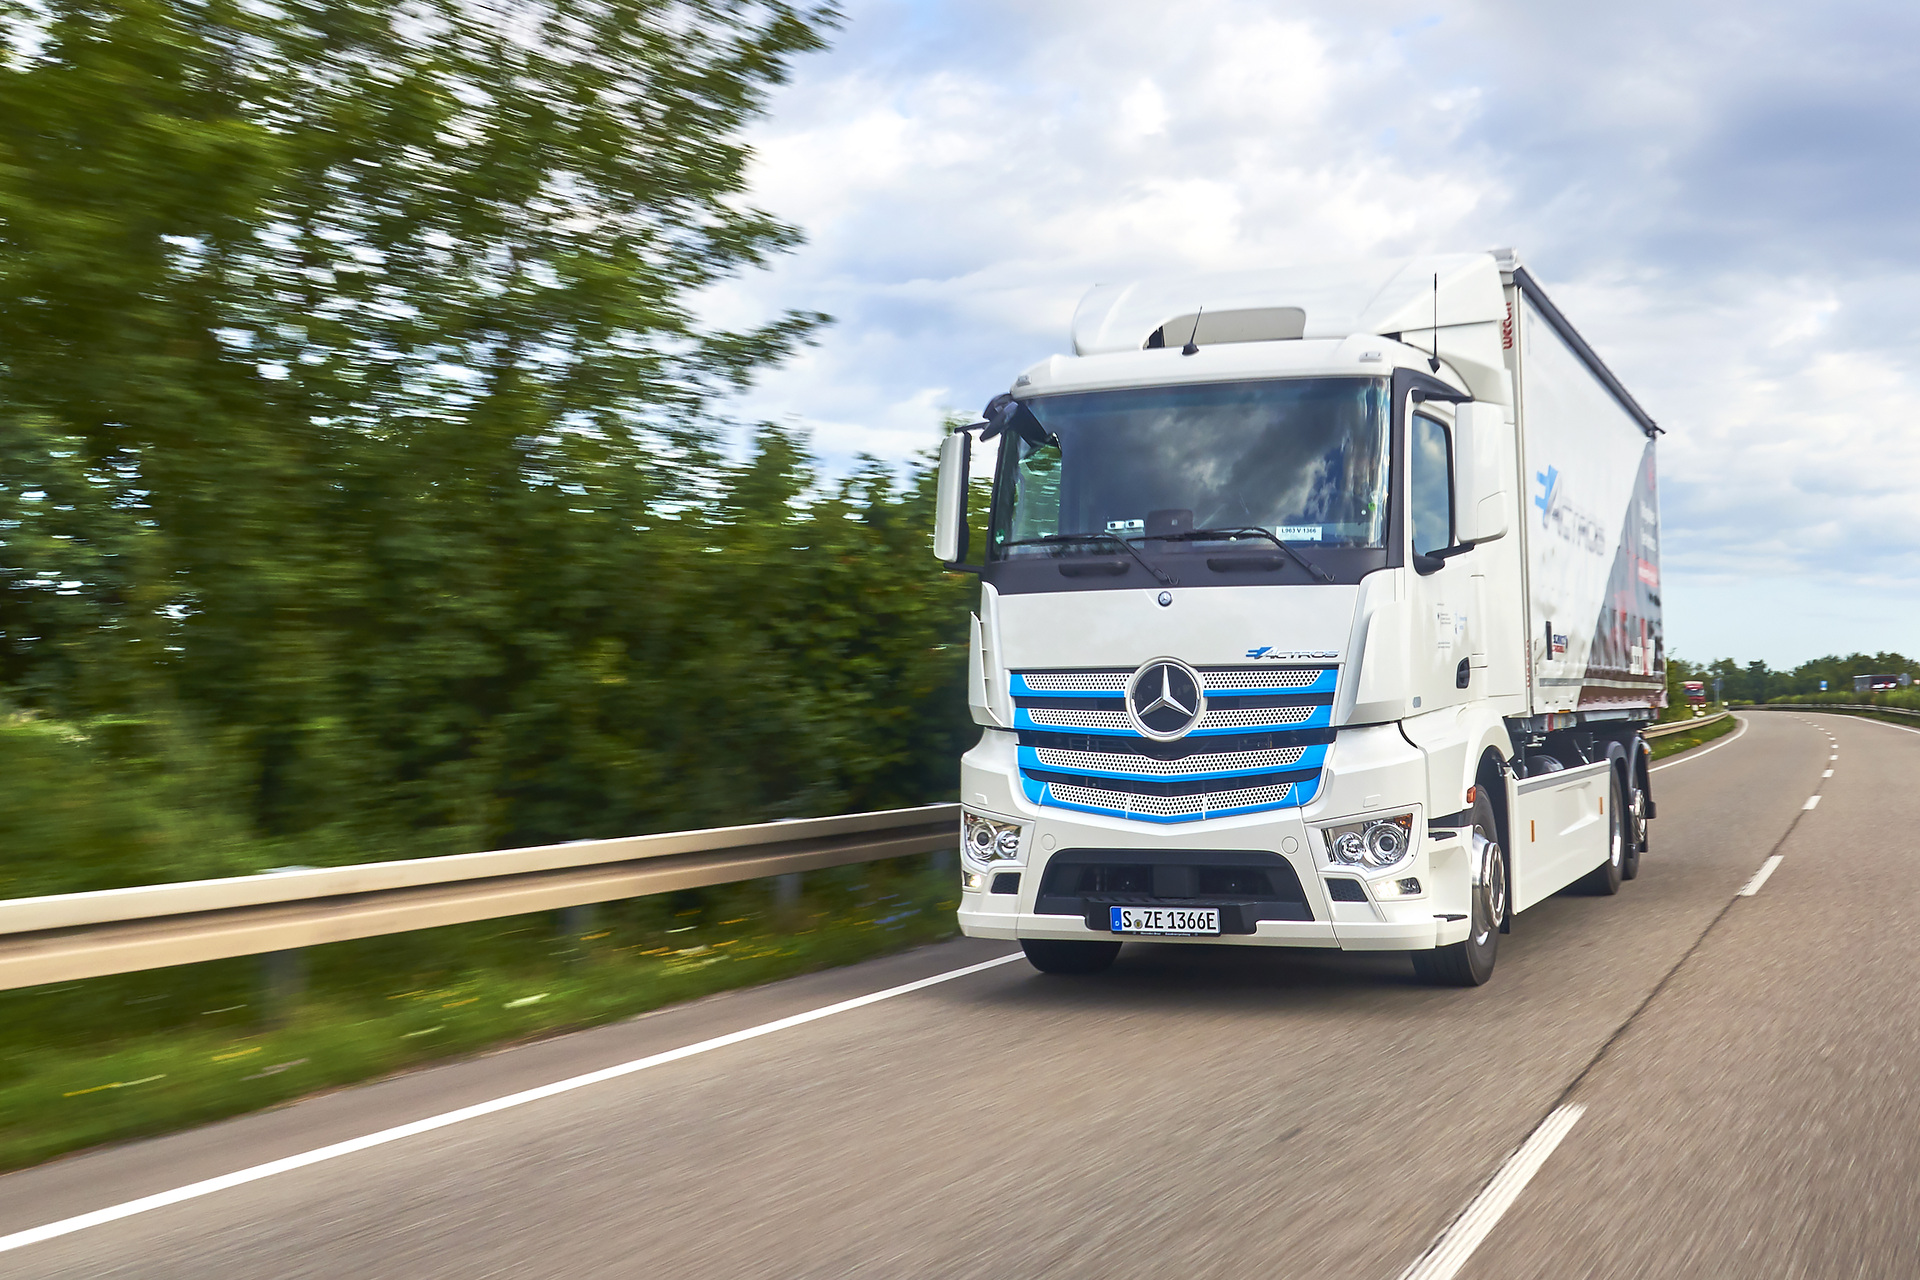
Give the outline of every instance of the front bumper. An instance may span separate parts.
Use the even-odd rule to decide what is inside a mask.
[[[1176,828],[1031,804],[1020,791],[1010,736],[989,732],[963,762],[962,798],[971,808],[1027,827],[1020,859],[969,869],[987,871],[982,889],[963,892],[957,920],[967,936],[1002,939],[1112,940],[1377,950],[1422,950],[1465,940],[1468,890],[1463,840],[1431,840],[1424,827],[1426,767],[1422,756],[1391,726],[1341,732],[1314,800],[1304,807],[1210,819]],[[1081,859],[1099,853],[1150,855],[1159,862],[1207,864],[1212,853],[1278,855],[1295,874],[1308,919],[1260,919],[1246,932],[1200,937],[1125,936],[1089,926],[1085,910],[1064,915],[1057,885],[1043,913],[1038,902],[1051,860],[1070,851]],[[1388,874],[1371,877],[1329,862],[1318,826],[1395,810],[1415,810],[1414,857]],[[1424,892],[1416,898],[1387,899],[1377,888],[1381,881],[1420,878]],[[1359,901],[1335,900],[1328,882],[1334,879],[1360,883]],[[1166,905],[1210,905],[1203,899],[1182,899]]]

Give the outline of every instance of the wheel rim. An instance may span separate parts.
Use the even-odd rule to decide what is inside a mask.
[[[1506,887],[1503,852],[1497,843],[1486,839],[1476,830],[1475,839],[1480,845],[1482,873],[1474,894],[1474,944],[1484,947],[1503,917],[1506,901]]]
[[[1616,869],[1624,867],[1625,849],[1625,825],[1616,802],[1610,823],[1610,834],[1611,862]],[[1617,803],[1618,797],[1618,790],[1616,786],[1613,798]]]

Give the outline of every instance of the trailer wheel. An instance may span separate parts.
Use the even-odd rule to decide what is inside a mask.
[[[1495,965],[1501,929],[1509,909],[1507,866],[1490,803],[1483,789],[1472,809],[1471,851],[1474,859],[1469,936],[1464,942],[1410,953],[1415,973],[1423,981],[1437,985],[1468,987],[1482,985],[1491,977]]]
[[[1100,972],[1108,968],[1117,956],[1122,945],[1118,942],[1033,939],[1020,941],[1026,957],[1033,966],[1042,972],[1054,974],[1081,975]]]
[[[1577,883],[1588,893],[1597,896],[1610,896],[1618,893],[1623,880],[1627,878],[1625,870],[1631,842],[1619,771],[1609,769],[1610,786],[1608,802],[1608,859]]]

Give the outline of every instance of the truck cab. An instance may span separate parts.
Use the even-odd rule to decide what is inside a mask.
[[[1484,983],[1514,913],[1578,880],[1610,892],[1635,873],[1652,808],[1638,726],[1664,697],[1657,595],[1618,589],[1620,556],[1642,588],[1653,545],[1651,422],[1571,330],[1536,332],[1547,302],[1510,252],[1157,281],[1094,289],[1074,319],[1074,352],[1036,363],[942,446],[936,549],[944,563],[982,577],[970,638],[969,703],[982,737],[961,762],[964,933],[1017,940],[1040,969],[1083,973],[1108,965],[1124,941],[1404,950],[1432,981]],[[992,486],[978,562],[969,560],[968,492]],[[1544,499],[1528,494],[1528,468],[1552,467]],[[1561,456],[1560,437],[1594,432],[1607,437]],[[1602,461],[1564,482],[1575,455]],[[1573,376],[1554,361],[1577,340]]]

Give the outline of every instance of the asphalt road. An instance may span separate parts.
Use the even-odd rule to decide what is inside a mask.
[[[1459,1276],[1920,1276],[1920,997],[1916,993],[1920,734],[1839,716],[1766,712],[1737,737],[1667,763],[1654,778],[1661,813],[1640,877],[1614,898],[1556,897],[1520,916],[1489,987],[1463,992],[1418,986],[1404,957],[1131,946],[1111,972],[1089,980],[1041,976],[1017,961],[0,1253],[5,1276],[747,1277],[1400,1277],[1488,1186],[1514,1191],[1467,1260]],[[1006,955],[1007,943],[960,942],[742,993],[0,1178],[0,1238]],[[1579,1116],[1530,1181],[1516,1187],[1508,1157],[1555,1112]],[[1782,859],[1753,896],[1737,896],[1772,854]]]

